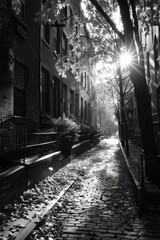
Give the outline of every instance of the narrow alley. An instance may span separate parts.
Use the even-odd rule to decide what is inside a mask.
[[[158,213],[149,212],[141,218],[139,217],[131,187],[125,168],[120,148],[119,147],[117,138],[113,137],[112,138],[103,140],[95,147],[74,160],[77,161],[77,165],[81,166],[80,177],[69,190],[62,197],[59,203],[57,203],[51,211],[27,239],[50,239],[91,239],[89,240],[98,239],[104,240],[115,239],[136,239],[140,240],[145,239],[160,239],[160,217]]]
[[[160,0],[58,0],[43,0],[39,1],[23,0],[0,0],[0,132],[0,240],[127,240],[160,240]]]

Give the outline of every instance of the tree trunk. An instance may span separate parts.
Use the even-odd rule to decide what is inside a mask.
[[[111,27],[119,37],[124,43],[128,52],[132,53],[133,59],[133,63],[130,69],[131,75],[131,79],[134,86],[135,91],[135,95],[137,102],[137,108],[139,121],[141,132],[142,143],[144,151],[146,158],[146,173],[149,180],[154,180],[158,174],[155,170],[157,169],[156,154],[157,156],[155,141],[153,131],[152,121],[151,100],[148,88],[145,77],[144,63],[142,51],[142,47],[140,43],[140,40],[138,36],[138,29],[134,29],[133,26],[130,15],[130,11],[128,3],[128,0],[117,0],[119,7],[124,29],[124,35],[117,30],[115,25],[109,17],[96,0],[90,0],[96,8],[102,15]],[[139,55],[141,59],[139,61],[137,53],[137,49],[136,44],[139,48]],[[135,43],[135,39],[137,40],[137,44]],[[134,32],[134,31],[136,31],[136,37]],[[133,19],[136,20],[138,19]]]
[[[139,48],[138,54],[135,41],[135,36],[132,21],[131,21],[129,8],[127,0],[117,0],[119,5],[123,24],[124,27],[125,43],[126,48],[132,56],[132,63],[130,66],[130,72],[131,80],[134,86],[137,105],[138,117],[141,131],[141,135],[142,143],[144,151],[146,158],[146,173],[148,180],[154,180],[156,175],[155,168],[156,157],[157,155],[156,146],[153,131],[152,117],[151,104],[151,100],[145,76],[144,59],[142,51],[142,47],[138,41],[137,45]]]
[[[157,153],[155,141],[153,131],[152,117],[151,104],[151,100],[150,96],[146,82],[145,76],[139,72],[134,70],[132,73],[131,77],[134,84],[135,94],[136,99],[137,103],[137,109],[139,122],[141,133],[141,137],[143,148],[145,154],[146,160],[146,173],[148,180],[154,180],[156,177],[156,161]],[[136,83],[135,81],[136,78]]]

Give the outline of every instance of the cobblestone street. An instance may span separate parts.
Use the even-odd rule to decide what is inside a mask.
[[[131,187],[125,168],[121,152],[119,148],[118,141],[115,137],[110,139],[102,140],[100,144],[89,151],[87,156],[90,160],[90,164],[86,166],[87,170],[84,176],[81,172],[81,177],[63,197],[61,203],[54,208],[40,227],[34,231],[34,234],[28,239],[36,239],[36,234],[46,228],[47,229],[47,234],[44,238],[42,237],[39,239],[55,239],[51,237],[48,224],[52,225],[54,220],[60,229],[60,234],[56,239],[91,239],[89,240],[97,239],[106,240],[113,239],[136,239],[140,240],[145,239],[160,239],[160,217],[158,212],[149,212],[141,218],[139,217]],[[79,161],[83,162],[86,158],[86,154],[81,154]]]

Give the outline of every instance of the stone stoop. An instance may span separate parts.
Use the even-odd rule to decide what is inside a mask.
[[[61,152],[59,151],[55,152],[51,152],[41,157],[37,157],[31,158],[26,160],[24,165],[26,169],[27,179],[27,188],[31,188],[32,187],[41,180],[51,175],[55,172],[62,167],[60,159],[61,157]]]
[[[76,157],[77,156],[91,148],[91,144],[90,140],[85,140],[85,141],[75,144],[72,148],[72,155],[73,153]]]
[[[46,153],[45,155],[40,157],[36,156],[31,158],[25,159],[25,163],[22,162],[21,165],[16,166],[0,174],[0,210],[2,209],[4,205],[9,203],[20,196],[27,189],[32,187],[41,180],[53,174],[61,168],[67,164],[75,157],[88,150],[92,147],[90,140],[87,140],[80,143],[74,145],[72,149],[72,155],[69,157],[64,159],[62,156],[60,151]]]
[[[0,174],[0,210],[2,209],[5,204],[7,204],[15,199],[21,195],[26,189],[27,185],[26,168],[23,166],[16,166]]]

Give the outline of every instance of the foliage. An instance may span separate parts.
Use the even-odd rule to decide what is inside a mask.
[[[56,18],[60,13],[62,9],[66,6],[67,2],[66,0],[44,0],[41,2],[43,2],[42,6],[41,11],[36,13],[35,20],[38,20],[43,19],[44,22],[50,22],[56,20]],[[14,12],[18,15],[21,13],[21,1],[19,0],[12,0],[12,8]]]
[[[140,126],[143,137],[145,150],[147,153],[150,159],[155,159],[155,154],[151,154],[156,152],[154,146],[152,126],[150,97],[145,77],[144,60],[144,56],[142,53],[144,49],[140,37],[139,27],[144,26],[143,30],[148,33],[151,25],[156,21],[159,14],[159,4],[155,5],[155,1],[149,0],[144,1],[124,0],[123,1],[119,0],[111,1],[113,0],[83,0],[84,8],[84,15],[82,15],[77,24],[81,25],[78,30],[80,30],[71,32],[68,37],[71,51],[65,56],[59,56],[57,64],[57,69],[62,76],[65,76],[65,72],[69,69],[78,76],[80,75],[81,68],[85,65],[85,67],[92,65],[100,59],[110,59],[110,55],[113,58],[119,56],[115,54],[115,47],[118,40],[124,44],[127,51],[128,49],[134,56],[133,63],[130,67],[131,79],[135,89]],[[56,17],[67,2],[64,0],[46,0],[48,1],[43,1],[44,5],[40,14],[43,20],[53,23]],[[81,35],[81,26],[85,31],[85,33],[89,32],[89,39],[85,34],[86,42]],[[137,14],[137,6],[139,6],[140,14]],[[144,123],[144,119],[150,119]],[[119,18],[117,21],[117,16],[119,13]],[[139,20],[141,21],[141,25],[139,25]]]
[[[95,136],[98,134],[100,134],[98,128],[97,130],[97,126],[96,128],[93,124],[90,128],[90,138],[92,143],[97,137]]]
[[[140,2],[139,0],[138,10],[137,8],[138,14],[138,18],[140,21],[140,26],[146,34],[149,34],[150,32],[150,27],[151,25],[156,23],[156,25],[159,21],[160,6],[159,5],[155,3],[156,4],[152,3],[155,1],[151,0],[146,0],[145,6],[144,3],[142,0]]]
[[[19,0],[12,0],[12,10],[16,13],[14,14],[19,15],[21,12],[21,1]]]
[[[82,3],[83,10],[83,14],[79,14],[73,17],[73,21],[74,29],[73,27],[67,37],[70,48],[67,55],[59,55],[56,64],[56,68],[60,76],[66,77],[66,71],[70,70],[77,78],[79,81],[80,72],[84,70],[90,70],[90,66],[101,59],[107,59],[111,56],[115,56],[115,51],[114,47],[115,41],[116,36],[108,22],[104,21],[103,17],[96,9],[92,4],[91,1],[83,0]],[[37,18],[43,19],[43,21],[48,22],[54,23],[58,15],[60,14],[62,9],[67,5],[69,5],[69,1],[63,0],[48,0],[43,2],[41,12],[37,13]],[[103,8],[108,17],[114,22],[117,29],[118,29],[120,25],[120,21],[117,22],[117,18],[118,12],[118,3],[115,1],[102,1],[97,1]],[[147,17],[144,17],[145,12],[138,15],[141,20],[142,25],[146,24],[147,26],[150,22]],[[12,2],[14,10],[18,13],[20,10],[20,0],[13,0]],[[142,8],[142,1],[139,1],[139,8],[143,9]],[[151,1],[146,1],[149,7]]]
[[[52,121],[53,126],[56,131],[60,134],[67,131],[78,133],[76,132],[79,130],[79,126],[72,120],[66,117],[67,118],[58,117],[60,118],[53,118]]]
[[[53,120],[52,118],[53,128],[57,131],[60,142],[60,149],[65,157],[68,157],[71,153],[71,148],[78,136],[77,131],[78,133],[79,127],[75,122],[68,118],[63,118],[59,117],[58,119],[54,118]]]
[[[74,23],[74,27],[71,32],[68,36],[69,45],[72,46],[67,55],[65,56],[59,56],[59,59],[57,61],[56,66],[58,73],[64,77],[66,77],[66,71],[70,69],[74,75],[79,79],[80,72],[84,67],[89,69],[95,63],[100,60],[110,61],[112,57],[112,64],[117,56],[115,47],[116,43],[116,39],[120,37],[123,42],[124,40],[124,31],[122,23],[122,19],[120,15],[119,5],[118,1],[106,1],[102,0],[94,1],[82,0],[83,14],[77,18],[75,15]],[[138,36],[137,25],[137,19],[140,20],[140,27],[148,34],[150,26],[156,20],[159,12],[159,7],[153,7],[152,1],[146,0],[146,5],[144,5],[144,1],[139,1],[137,4],[137,10],[139,7],[139,12],[136,17],[132,12],[134,7],[133,1],[129,6],[129,10],[132,17],[133,28],[135,31],[136,36]],[[97,2],[101,7],[106,15],[105,22],[104,20],[104,16],[93,6],[93,2]],[[87,33],[85,39],[81,37],[81,29],[84,28]],[[88,32],[89,34],[89,38],[87,38]],[[138,47],[140,42],[138,40]]]
[[[98,27],[94,28],[95,32],[92,31],[93,25],[87,24],[86,18],[81,14],[81,16],[74,16],[74,28],[70,30],[72,31],[67,36],[70,49],[67,54],[68,55],[59,55],[59,57],[56,63],[56,68],[59,74],[63,76],[64,77],[66,77],[66,71],[69,70],[74,74],[78,81],[79,79],[80,73],[84,71],[87,71],[91,73],[92,68],[95,63],[100,60],[109,58],[109,56],[113,55],[114,51],[114,50],[111,46],[111,40],[110,33],[108,33],[106,29],[103,28],[102,24],[98,23]],[[104,30],[99,31],[98,28]]]

